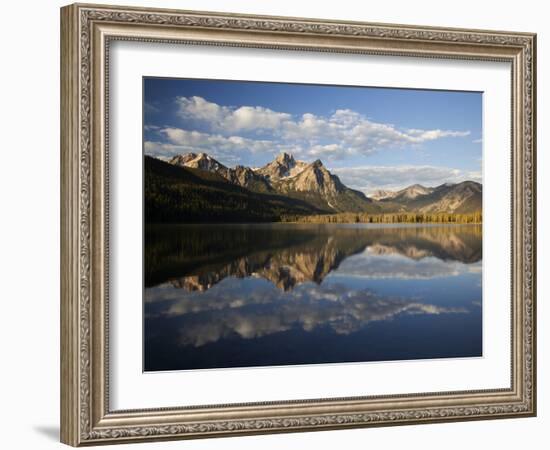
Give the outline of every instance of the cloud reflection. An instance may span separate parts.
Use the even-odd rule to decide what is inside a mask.
[[[368,290],[352,290],[342,284],[318,285],[311,283],[299,286],[290,292],[284,292],[260,281],[247,293],[239,280],[227,279],[220,288],[214,288],[206,292],[185,294],[166,285],[146,290],[149,303],[146,307],[147,318],[178,318],[178,341],[180,345],[198,347],[224,339],[230,338],[253,339],[294,329],[310,331],[320,328],[326,328],[339,335],[347,335],[358,331],[372,322],[387,321],[401,315],[436,315],[468,312],[466,308],[448,307],[425,303],[418,299],[382,296]]]
[[[465,264],[455,261],[448,261],[444,263],[432,256],[426,256],[422,259],[414,260],[392,252],[380,252],[379,248],[374,249],[370,247],[360,254],[348,257],[332,275],[333,277],[348,276],[370,279],[425,280],[446,277],[453,277],[462,275],[466,273],[481,273],[482,266],[481,261],[473,264]]]

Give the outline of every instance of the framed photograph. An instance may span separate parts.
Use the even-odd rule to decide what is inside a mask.
[[[536,277],[535,146],[536,35],[529,33],[459,29],[74,4],[61,9],[61,224],[62,228],[61,269],[61,441],[72,446],[145,441],[532,416],[536,414]]]

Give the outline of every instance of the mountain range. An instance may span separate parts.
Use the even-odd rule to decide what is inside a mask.
[[[382,195],[376,197],[377,203],[384,211],[395,212],[446,213],[463,214],[467,213],[480,212],[482,209],[482,184],[472,181],[465,181],[460,183],[445,183],[435,187],[425,187],[419,184],[415,184],[404,189],[396,191],[387,191]]]
[[[271,162],[261,168],[255,169],[239,165],[234,168],[228,168],[210,156],[205,153],[177,155],[168,162],[176,166],[199,169],[218,174],[229,182],[256,192],[281,194],[287,197],[305,201],[312,206],[322,212],[378,212],[371,199],[367,198],[364,193],[346,187],[337,176],[330,173],[320,160],[309,163],[298,161],[291,155],[287,153],[281,153]]]
[[[402,212],[441,213],[467,213],[480,212],[482,208],[482,185],[473,181],[429,187],[416,184],[398,191],[379,191],[368,197],[363,192],[349,188],[318,159],[310,163],[296,160],[292,154],[282,153],[265,166],[254,168],[238,165],[233,168],[227,167],[206,153],[188,153],[175,156],[166,162],[149,156],[145,156],[145,193],[146,221],[278,221],[282,215],[303,215],[348,212],[376,214]]]

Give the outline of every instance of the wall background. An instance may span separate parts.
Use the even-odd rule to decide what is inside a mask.
[[[2,208],[0,240],[2,286],[0,324],[2,369],[0,373],[0,397],[3,428],[2,447],[39,449],[62,448],[58,441],[59,393],[59,16],[58,8],[65,3],[57,0],[40,1],[32,0],[22,3],[10,2],[3,6],[3,20],[0,28],[3,58],[0,84],[1,138],[0,177]],[[538,136],[539,210],[538,224],[539,286],[538,290],[539,414],[537,418],[278,435],[150,444],[141,444],[143,449],[220,449],[331,448],[341,446],[348,448],[390,448],[457,449],[480,448],[485,444],[501,449],[544,448],[550,422],[547,374],[549,358],[548,345],[550,337],[546,323],[550,310],[545,301],[549,287],[545,279],[549,264],[542,257],[550,249],[548,235],[544,230],[549,218],[549,209],[543,199],[550,186],[544,170],[549,165],[548,140],[545,125],[550,119],[550,96],[546,81],[550,76],[550,63],[546,56],[550,50],[550,34],[547,30],[548,13],[545,3],[532,0],[513,2],[507,0],[482,2],[469,0],[458,2],[389,0],[382,2],[362,2],[343,0],[336,2],[273,0],[260,2],[252,0],[146,0],[131,0],[122,4],[176,8],[426,25],[530,31],[538,33]],[[138,448],[125,445],[116,448]]]

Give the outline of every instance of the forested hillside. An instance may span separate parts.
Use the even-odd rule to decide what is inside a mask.
[[[216,173],[185,167],[176,166],[145,155],[144,164],[144,209],[145,221],[149,223],[168,223],[231,222],[263,222],[278,221],[285,214],[307,215],[327,212],[299,200],[273,194],[256,193],[228,181]]]

